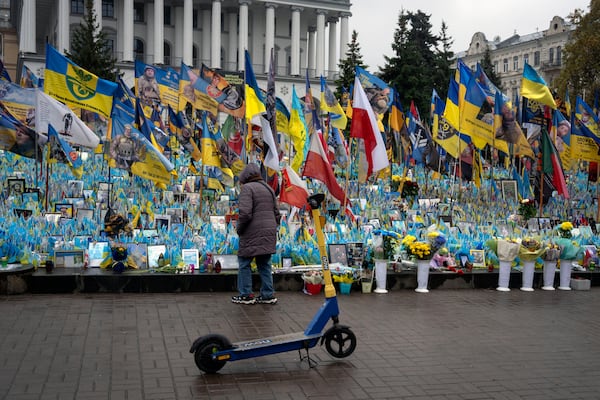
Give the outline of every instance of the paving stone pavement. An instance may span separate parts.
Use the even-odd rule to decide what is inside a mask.
[[[309,296],[299,292],[279,292],[279,304],[244,306],[230,303],[231,293],[18,295],[0,297],[0,398],[8,400],[67,399],[79,400],[172,399],[249,400],[424,399],[454,400],[507,399],[600,399],[600,290],[593,288],[589,291],[522,292],[518,290],[502,293],[491,290],[436,290],[424,295],[408,290],[380,294],[355,292],[339,297],[341,322],[351,326],[358,339],[357,350],[347,359],[334,359],[320,345],[310,351],[318,366],[311,369],[292,352],[227,363],[216,375],[205,375],[196,367],[189,349],[194,339],[209,333],[221,333],[234,342],[303,330],[323,302],[323,296]]]

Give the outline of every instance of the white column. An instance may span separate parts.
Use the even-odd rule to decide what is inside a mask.
[[[202,12],[202,43],[201,50],[202,56],[201,62],[205,64],[210,64],[211,54],[211,11],[205,8]]]
[[[154,5],[154,64],[164,64],[164,0],[155,0]]]
[[[315,71],[316,65],[315,61],[316,55],[316,49],[317,35],[315,27],[312,26],[308,28],[308,35],[307,68],[308,68],[310,77],[315,77]]]
[[[349,13],[341,13],[340,16],[340,59],[346,59],[346,52],[348,51],[349,35],[349,17],[352,15]]]
[[[150,4],[145,3],[144,8],[145,6],[146,26],[146,41],[144,49],[144,56],[143,63],[153,63],[154,57],[154,44],[155,40],[154,33],[155,28],[154,13],[154,7]]]
[[[337,56],[337,23],[338,17],[331,17],[328,19],[329,29],[329,43],[328,66],[328,72],[332,72],[337,70],[338,57]]]
[[[316,55],[316,72],[315,76],[318,77],[324,75],[325,49],[325,18],[326,10],[316,9],[317,15],[317,32]]]
[[[27,27],[27,29],[20,29],[19,36],[20,51],[24,53],[36,53],[36,0],[24,0],[21,17],[21,27]]]
[[[97,27],[96,32],[97,33],[101,32],[102,30],[102,0],[93,0],[93,7],[96,18]]]
[[[266,10],[266,14],[265,18],[266,22],[265,27],[265,42],[264,65],[264,72],[268,74],[269,68],[271,51],[274,47],[275,27],[275,11],[276,5],[272,3],[265,3]]]
[[[248,7],[251,1],[247,0],[239,0],[239,26],[238,49],[238,70],[245,70],[245,56],[244,52],[248,47]]]
[[[230,70],[236,69],[236,60],[238,52],[238,48],[237,47],[238,43],[237,30],[237,9],[228,9],[228,24],[229,30],[228,45],[227,64],[225,69]]]
[[[185,64],[189,66],[193,65],[193,0],[184,0],[183,27],[183,39],[182,41],[183,45],[182,60]]]
[[[291,66],[290,71],[291,75],[300,75],[300,19],[303,8],[294,6],[290,8],[292,12],[291,45]]]
[[[133,14],[134,0],[123,0],[123,33],[122,37],[123,43],[122,42],[123,50],[123,61],[127,61],[134,62],[134,51],[133,47],[134,43],[134,16]]]
[[[211,45],[211,68],[221,68],[221,0],[213,0],[212,6]]]
[[[69,25],[69,0],[59,0],[57,13],[58,15],[57,39],[56,48],[60,53],[63,53],[70,50]]]

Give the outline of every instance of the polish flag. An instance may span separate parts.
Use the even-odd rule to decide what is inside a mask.
[[[287,166],[282,170],[282,186],[280,194],[280,201],[302,209],[307,204],[307,200],[309,193],[306,184],[291,167]]]
[[[378,128],[377,120],[374,112],[370,104],[358,77],[356,77],[354,87],[353,116],[351,125],[350,136],[357,138],[362,138],[364,141],[366,156],[368,164],[367,177],[389,166],[389,162],[383,138]]]
[[[333,170],[328,160],[327,155],[322,144],[321,134],[315,133],[311,135],[310,142],[310,147],[306,159],[302,175],[308,177],[316,179],[324,183],[327,187],[332,196],[339,200],[343,209],[349,204],[349,200],[344,191],[338,183],[333,172]]]

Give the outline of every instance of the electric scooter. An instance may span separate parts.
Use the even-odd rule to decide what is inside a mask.
[[[322,193],[308,197],[308,201],[314,221],[318,242],[325,287],[324,289],[325,301],[304,331],[256,339],[247,341],[232,343],[225,337],[219,334],[211,334],[200,337],[194,341],[189,352],[194,354],[195,363],[200,370],[206,373],[217,373],[229,361],[234,361],[285,352],[298,349],[300,361],[307,360],[310,367],[314,367],[316,363],[310,358],[309,349],[315,347],[320,342],[333,357],[342,358],[350,356],[355,350],[357,343],[356,336],[349,327],[339,323],[339,311],[335,288],[332,279],[326,249],[325,239],[322,228],[324,223],[319,211],[322,202],[325,197]],[[330,318],[334,325],[322,332]],[[306,356],[302,356],[301,350],[306,350]]]

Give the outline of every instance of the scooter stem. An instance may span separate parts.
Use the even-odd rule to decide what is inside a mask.
[[[325,239],[323,232],[323,224],[322,217],[319,210],[320,202],[317,198],[315,202],[315,196],[309,197],[309,202],[317,236],[323,276],[325,285],[324,290],[325,298],[331,298],[336,297],[336,292],[329,267],[329,261],[327,255]],[[312,197],[312,201],[310,201]]]

